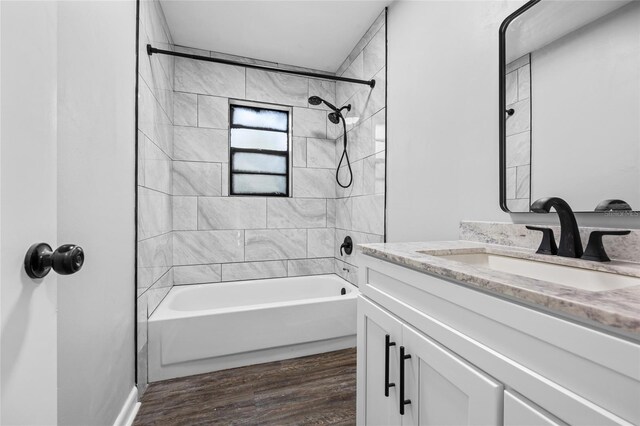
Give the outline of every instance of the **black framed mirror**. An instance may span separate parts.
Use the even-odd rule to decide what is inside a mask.
[[[623,0],[567,1],[531,0],[504,20],[499,30],[499,69],[500,205],[503,211],[513,213],[528,212],[532,201],[544,197],[555,196],[563,198],[578,212],[611,211],[640,212],[640,1]]]

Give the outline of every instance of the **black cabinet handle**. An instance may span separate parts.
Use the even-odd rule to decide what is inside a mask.
[[[396,343],[390,341],[390,335],[386,333],[385,338],[385,393],[384,391],[385,397],[389,397],[389,388],[394,387],[396,383],[389,383],[389,351],[390,347],[395,346]]]
[[[72,274],[78,271],[82,268],[84,261],[84,253],[82,248],[76,245],[70,244],[63,244],[53,252],[51,246],[45,243],[36,243],[29,248],[25,256],[24,263],[25,270],[28,276],[35,279],[42,278],[48,274],[52,268],[57,274],[66,275]]]
[[[405,405],[411,404],[411,399],[405,399],[405,360],[410,359],[412,355],[405,355],[405,347],[400,345],[400,384],[399,395],[400,393],[399,402],[399,411],[400,415],[404,415],[405,410],[404,409]]]

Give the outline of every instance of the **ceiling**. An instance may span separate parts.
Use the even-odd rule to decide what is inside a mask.
[[[230,1],[208,0],[160,0],[174,41],[179,45],[243,56],[262,60],[332,72],[336,71],[375,19],[392,0],[255,0],[251,1],[237,0]]]

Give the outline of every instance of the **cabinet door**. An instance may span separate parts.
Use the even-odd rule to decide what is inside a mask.
[[[504,395],[504,426],[558,426],[566,424],[546,413],[541,410],[522,398],[509,391],[505,390]]]
[[[402,335],[402,323],[378,306],[359,296],[358,303],[357,394],[357,425],[380,425],[389,426],[402,424],[398,409],[398,349],[401,343]],[[395,385],[388,388],[388,396],[384,396],[387,382]],[[387,346],[386,336],[389,336],[389,342],[396,344]],[[386,360],[388,352],[388,371]]]
[[[502,409],[503,389],[502,385],[434,341],[408,326],[403,326],[404,352],[411,357],[405,360],[405,399],[411,401],[405,408],[405,413],[402,420],[403,425],[436,425],[440,426],[451,425],[497,425],[502,423]]]

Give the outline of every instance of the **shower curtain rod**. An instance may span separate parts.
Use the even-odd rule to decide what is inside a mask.
[[[168,50],[158,49],[153,47],[149,44],[147,44],[147,52],[150,57],[154,53],[205,61],[256,69],[273,72],[299,75],[308,77],[312,77],[330,80],[347,82],[351,83],[367,85],[374,89],[376,83],[374,79],[370,80],[363,80],[317,73],[274,68],[265,66],[243,63],[222,59],[184,53],[176,52]]]

